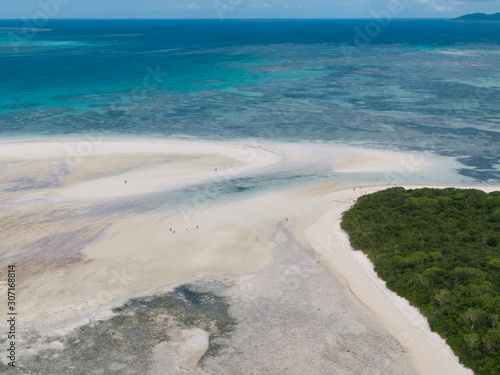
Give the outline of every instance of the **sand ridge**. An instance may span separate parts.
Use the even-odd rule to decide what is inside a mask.
[[[69,178],[62,178],[59,194],[69,198],[110,198],[144,194],[164,190],[170,187],[186,186],[216,178],[224,174],[235,175],[251,170],[263,168],[281,161],[282,157],[275,152],[250,145],[244,145],[204,142],[168,141],[146,141],[136,142],[121,140],[106,141],[100,140],[89,141],[75,140],[65,140],[58,142],[27,142],[0,145],[0,160],[28,161],[45,159],[50,161],[52,165],[57,166],[63,163],[71,169]]]

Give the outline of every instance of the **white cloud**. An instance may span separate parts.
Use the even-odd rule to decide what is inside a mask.
[[[194,3],[190,3],[180,7],[181,8],[185,8],[193,10],[198,10],[202,8],[199,4]]]
[[[269,3],[257,4],[253,3],[251,6],[252,8],[261,9],[272,8],[272,5],[268,4]]]
[[[429,7],[438,12],[452,11],[455,8],[446,3],[446,1],[440,0],[412,0],[413,3],[418,4],[425,4]],[[449,2],[454,4],[454,1]]]
[[[448,11],[454,10],[454,8],[452,7],[447,6],[443,5],[434,5],[434,9],[439,12]]]

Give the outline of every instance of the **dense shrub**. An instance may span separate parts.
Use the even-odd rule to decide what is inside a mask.
[[[476,374],[500,374],[500,330],[498,323],[500,312],[500,192],[488,194],[474,189],[426,189],[407,190],[400,188],[392,188],[372,194],[363,196],[343,215],[342,228],[348,232],[352,246],[365,252],[372,261],[379,276],[386,281],[388,287],[400,295],[406,298],[428,318],[431,328],[444,337],[463,363],[474,370]]]

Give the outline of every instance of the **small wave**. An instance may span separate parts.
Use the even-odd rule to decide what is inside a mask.
[[[131,36],[140,36],[144,34],[104,34],[103,35],[99,35],[100,37],[111,36],[109,37],[114,37]]]
[[[42,28],[36,28],[18,27],[0,27],[0,30],[19,31],[28,31],[32,32],[34,31],[38,32],[41,31],[43,32],[48,31],[52,31],[52,29]]]

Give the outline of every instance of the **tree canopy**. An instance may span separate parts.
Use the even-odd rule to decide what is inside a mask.
[[[374,264],[376,272],[386,283],[387,287],[404,297],[427,317],[431,328],[443,337],[465,365],[473,369],[476,374],[500,374],[500,328],[498,324],[500,313],[500,192],[487,193],[473,189],[423,189],[407,190],[397,187],[360,197],[350,210],[344,213],[341,226],[349,235],[352,246],[365,252]]]

